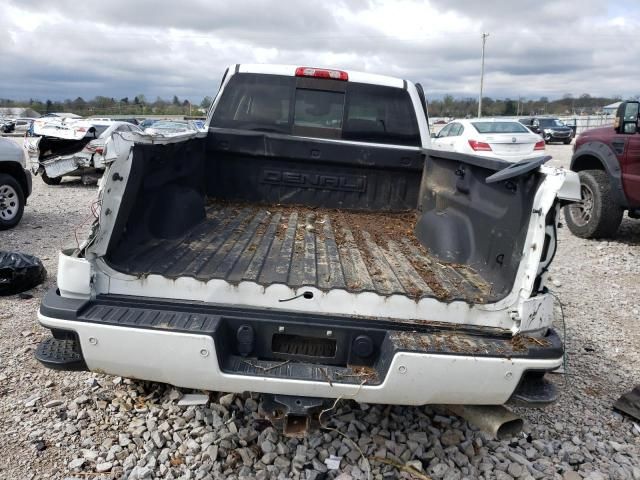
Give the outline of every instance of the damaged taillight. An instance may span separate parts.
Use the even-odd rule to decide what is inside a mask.
[[[543,140],[539,140],[535,145],[534,150],[545,150],[545,141]]]
[[[84,147],[84,151],[88,153],[94,153],[103,154],[104,150],[104,146],[102,145],[96,145],[89,143]]]

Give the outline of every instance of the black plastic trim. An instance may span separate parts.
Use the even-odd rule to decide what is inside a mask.
[[[244,307],[235,307],[191,301],[165,300],[119,295],[99,295],[95,300],[85,301],[60,297],[57,289],[51,289],[41,302],[40,313],[44,316],[66,320],[105,324],[134,328],[142,328],[189,333],[215,334],[221,322],[232,325],[240,321],[260,326],[268,324],[286,327],[284,331],[303,330],[331,330],[334,334],[340,329],[356,331],[360,334],[367,333],[378,338],[378,342],[388,340],[396,346],[398,351],[411,351],[426,352],[432,350],[428,342],[419,341],[413,346],[413,341],[397,340],[398,335],[409,333],[413,339],[420,340],[420,335],[450,335],[482,342],[482,350],[469,351],[469,355],[476,356],[549,359],[562,357],[563,352],[562,341],[553,329],[540,341],[528,341],[524,344],[514,339],[508,331],[483,327],[459,326],[437,323],[403,321],[362,317],[317,314],[301,312]],[[466,353],[453,344],[438,345],[438,353],[460,355]],[[159,312],[156,316],[150,314],[134,315],[133,310],[140,312]],[[191,315],[190,321],[185,321],[183,317]],[[511,347],[518,344],[520,348]],[[394,338],[390,333],[397,334]]]
[[[57,288],[52,288],[47,293],[43,299],[40,306],[40,313],[47,317],[63,320],[76,320],[78,317],[82,309],[90,300],[78,299],[74,299],[65,297],[61,297]]]

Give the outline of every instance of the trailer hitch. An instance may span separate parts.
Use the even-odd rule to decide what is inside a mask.
[[[327,408],[331,404],[330,400],[322,398],[282,395],[262,394],[259,409],[259,413],[267,418],[275,428],[282,432],[285,436],[299,438],[304,437],[308,432],[316,430],[320,427],[319,416],[323,409]]]

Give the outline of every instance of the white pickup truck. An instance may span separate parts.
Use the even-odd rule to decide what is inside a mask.
[[[328,400],[342,397],[364,402],[393,404],[538,405],[554,401],[556,393],[543,374],[562,365],[563,344],[552,326],[554,301],[545,288],[545,273],[556,251],[556,219],[562,202],[580,199],[576,174],[543,165],[549,156],[512,163],[500,159],[430,150],[427,107],[421,86],[405,80],[359,72],[276,65],[235,65],[228,68],[207,119],[208,131],[161,138],[131,132],[114,134],[105,149],[107,169],[100,186],[100,214],[82,247],[60,252],[57,286],[42,300],[38,321],[53,334],[38,347],[36,357],[49,368],[88,370],[199,389],[262,394],[272,421],[310,415]]]

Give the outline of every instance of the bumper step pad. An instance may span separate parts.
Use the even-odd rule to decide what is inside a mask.
[[[35,353],[36,359],[48,368],[59,370],[66,370],[79,371],[88,370],[87,366],[81,352],[80,346],[78,341],[74,339],[64,339],[60,340],[52,337],[41,342],[38,346]]]

